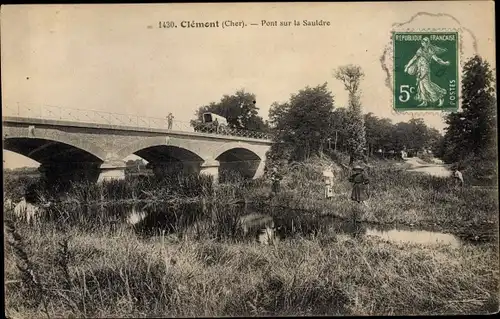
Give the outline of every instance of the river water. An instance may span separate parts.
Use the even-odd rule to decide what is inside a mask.
[[[460,238],[451,234],[415,229],[405,226],[383,225],[375,225],[331,217],[313,217],[306,212],[294,212],[284,209],[261,209],[245,205],[228,205],[214,213],[206,203],[193,202],[185,204],[174,205],[142,204],[119,204],[97,205],[86,207],[76,215],[101,222],[125,225],[134,229],[139,233],[146,236],[154,236],[160,234],[175,234],[186,233],[193,229],[220,232],[220,225],[228,225],[224,231],[235,231],[230,228],[238,223],[242,234],[248,238],[265,244],[275,240],[281,240],[297,236],[307,236],[318,232],[355,237],[365,236],[373,236],[390,242],[435,245],[442,244],[458,247],[463,243]],[[275,212],[274,217],[268,212]]]

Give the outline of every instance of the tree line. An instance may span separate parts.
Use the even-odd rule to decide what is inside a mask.
[[[371,113],[362,115],[359,103],[345,107],[335,108],[333,94],[327,88],[327,83],[316,87],[303,89],[286,103],[274,103],[270,110],[270,122],[276,134],[277,141],[282,143],[273,147],[278,157],[294,160],[301,160],[316,154],[323,153],[327,150],[337,150],[351,155],[351,161],[364,160],[368,157],[381,154],[396,153],[403,150],[416,152],[424,150],[436,150],[442,137],[438,130],[426,125],[423,119],[419,118],[394,124],[387,118],[380,118]]]
[[[272,146],[269,157],[290,160],[301,160],[333,148],[349,154],[352,162],[361,160],[380,152],[398,152],[402,150],[419,151],[426,149],[432,151],[449,164],[473,158],[480,158],[485,161],[496,159],[496,104],[493,74],[488,63],[478,56],[474,56],[464,65],[462,81],[462,110],[446,116],[447,127],[443,137],[438,130],[426,125],[423,119],[419,118],[393,124],[389,118],[380,118],[372,113],[363,114],[361,102],[361,84],[364,74],[360,66],[354,65],[341,66],[333,72],[334,79],[341,81],[349,95],[347,105],[340,107],[336,105],[334,95],[327,87],[327,82],[314,87],[307,87],[291,95],[287,102],[274,102],[269,109],[269,121],[265,121],[258,114],[255,95],[241,90],[232,95],[225,95],[219,102],[201,106],[196,113],[196,119],[191,122],[193,126],[201,124],[203,112],[212,112],[227,118],[228,125],[232,128],[272,132],[276,143]]]
[[[196,119],[191,120],[190,125],[195,128],[195,129],[204,125],[203,122],[203,113],[210,112],[225,117],[227,120],[229,128],[234,129],[243,129],[253,131],[269,132],[269,128],[268,123],[264,121],[262,117],[257,114],[259,109],[256,105],[256,99],[255,94],[249,93],[239,89],[234,95],[224,95],[219,102],[212,102],[206,105],[200,106],[195,113]]]
[[[453,163],[460,169],[470,170],[474,177],[480,179],[488,176],[492,181],[497,175],[497,164],[498,160],[497,153],[497,106],[495,80],[493,72],[489,63],[477,55],[465,62],[462,76],[461,89],[462,95],[461,111],[448,114],[445,119],[447,126],[444,136],[438,148],[437,155],[447,163]]]

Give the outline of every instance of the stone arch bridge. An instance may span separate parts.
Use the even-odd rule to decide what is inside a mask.
[[[26,156],[40,163],[40,170],[50,181],[59,178],[101,181],[109,179],[123,179],[125,175],[125,166],[124,158],[133,154],[145,159],[156,174],[171,170],[202,173],[212,175],[217,181],[220,169],[236,169],[249,179],[262,176],[265,163],[265,156],[272,143],[270,140],[226,135],[170,130],[159,128],[149,128],[102,124],[85,123],[50,119],[15,117],[3,117],[3,148]]]

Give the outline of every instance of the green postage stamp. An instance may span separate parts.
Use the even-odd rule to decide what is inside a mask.
[[[458,32],[393,32],[393,55],[394,61],[393,78],[394,83],[393,95],[393,106],[396,111],[413,111],[424,110],[457,111],[459,102],[459,47],[458,43],[459,37]]]

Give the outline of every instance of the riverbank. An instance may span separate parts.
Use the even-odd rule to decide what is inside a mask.
[[[232,316],[326,315],[405,315],[490,313],[498,310],[498,213],[496,197],[487,190],[469,187],[457,188],[448,179],[407,171],[407,163],[383,163],[369,167],[367,173],[371,182],[371,196],[366,207],[350,202],[349,170],[335,169],[334,198],[326,201],[323,196],[322,170],[333,163],[316,159],[297,165],[280,167],[283,171],[282,192],[270,198],[270,184],[266,179],[248,182],[236,179],[210,190],[206,180],[191,178],[189,183],[179,181],[179,185],[167,185],[160,181],[115,182],[101,185],[78,185],[67,199],[57,204],[55,218],[36,227],[14,222],[14,237],[10,231],[3,232],[12,244],[4,246],[7,315],[14,317],[49,317]],[[347,221],[385,225],[390,228],[403,224],[415,230],[433,226],[444,232],[466,231],[466,236],[475,237],[482,230],[495,236],[481,245],[465,241],[457,245],[421,242],[417,243],[393,241],[377,234],[377,230],[361,231],[360,235],[336,229],[324,220],[335,215]],[[289,235],[271,245],[262,245],[242,238],[237,219],[245,212],[245,203],[259,206],[258,213],[270,215]],[[146,223],[169,229],[170,233],[140,234],[137,227],[126,224],[128,210],[118,209],[110,214],[105,206],[139,202],[165,206]],[[179,199],[191,201],[181,208]],[[99,207],[93,212],[89,206]]]
[[[348,181],[350,171],[341,168],[331,161],[317,158],[298,164],[282,166],[283,179],[281,185],[281,192],[275,196],[270,197],[271,189],[269,180],[244,181],[235,177],[227,183],[222,183],[214,190],[209,179],[196,176],[181,178],[174,176],[165,179],[147,178],[131,178],[124,181],[115,181],[99,185],[83,183],[74,185],[70,190],[54,200],[58,206],[66,210],[70,207],[79,207],[87,205],[148,203],[158,205],[208,200],[215,195],[220,203],[244,202],[264,206],[271,216],[276,209],[298,210],[313,217],[326,216],[336,217],[349,220],[354,218],[361,222],[384,225],[405,226],[414,228],[451,233],[482,241],[488,239],[496,240],[498,233],[498,210],[497,189],[471,186],[457,187],[452,179],[445,176],[450,173],[444,165],[421,163],[415,157],[404,162],[386,161],[375,162],[368,166],[367,173],[370,183],[370,197],[367,201],[367,206],[357,205],[350,200],[351,185]],[[333,186],[333,198],[325,200],[322,171],[331,166],[336,167]],[[25,182],[22,178],[18,183],[12,181],[6,186],[8,196],[19,196],[21,184]]]
[[[482,246],[464,245],[458,248],[447,245],[428,247],[422,245],[389,243],[375,237],[355,238],[343,235],[285,240],[273,246],[264,246],[252,243],[205,242],[156,238],[145,241],[126,228],[104,233],[83,233],[75,229],[63,233],[51,228],[45,228],[38,231],[31,229],[18,229],[23,241],[17,240],[17,247],[25,251],[39,284],[23,285],[15,260],[20,255],[7,246],[5,257],[6,280],[12,282],[6,286],[6,314],[13,318],[46,316],[43,303],[51,317],[89,316],[96,317],[181,316],[268,316],[291,315],[411,315],[491,313],[498,310],[498,268],[497,247],[487,245]],[[38,298],[41,302],[37,307],[33,304]]]
[[[403,163],[383,165],[374,165],[367,170],[367,175],[370,180],[370,199],[366,200],[367,206],[358,205],[350,200],[351,185],[347,181],[350,172],[343,170],[336,171],[333,186],[334,197],[328,200],[324,198],[324,186],[321,174],[322,167],[327,167],[327,162],[310,161],[305,163],[286,173],[282,182],[282,192],[267,202],[272,207],[288,207],[309,212],[319,216],[327,215],[347,219],[354,218],[362,222],[390,225],[403,225],[420,229],[434,230],[452,233],[480,239],[489,238],[496,240],[498,236],[498,208],[497,189],[479,188],[468,186],[462,188],[457,186],[451,178],[424,173],[420,171],[410,171],[416,167],[410,163]],[[446,169],[440,169],[441,173]]]

